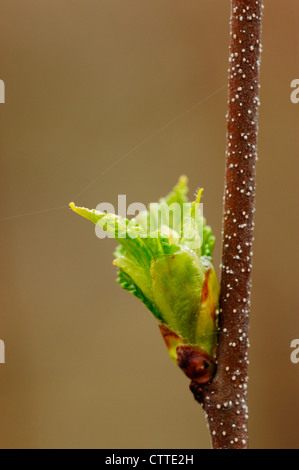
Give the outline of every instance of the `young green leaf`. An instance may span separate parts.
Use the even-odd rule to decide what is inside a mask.
[[[168,196],[149,206],[148,210],[141,212],[135,219],[129,220],[113,214],[108,214],[69,204],[73,211],[102,227],[119,242],[115,255],[114,263],[118,268],[118,281],[120,285],[141,300],[157,319],[170,356],[192,380],[200,384],[209,381],[213,373],[217,340],[217,313],[219,290],[217,278],[212,263],[212,253],[215,241],[211,228],[206,223],[200,212],[199,206],[202,190],[199,191],[195,201],[187,202],[187,178],[183,176]]]

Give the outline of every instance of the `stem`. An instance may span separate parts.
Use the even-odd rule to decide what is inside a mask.
[[[255,169],[257,157],[257,135],[260,53],[261,55],[261,36],[262,0],[231,0],[231,22],[229,84],[227,126],[226,175],[225,187],[223,229],[222,266],[219,327],[219,342],[217,356],[217,370],[212,382],[202,389],[191,382],[191,388],[196,398],[203,406],[206,413],[214,448],[248,448],[247,422],[248,418],[247,397],[248,365],[248,339],[251,281],[254,203],[255,189]]]

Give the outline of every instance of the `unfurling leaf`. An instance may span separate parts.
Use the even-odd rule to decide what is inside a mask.
[[[72,210],[103,228],[119,242],[115,255],[114,263],[118,268],[118,281],[120,285],[140,299],[158,320],[161,332],[172,360],[177,363],[188,377],[197,384],[203,384],[211,380],[214,369],[217,340],[217,324],[219,287],[212,261],[212,255],[215,239],[210,228],[201,214],[199,205],[202,190],[198,191],[196,200],[190,203],[187,199],[187,178],[182,176],[170,194],[158,202],[149,206],[148,210],[141,212],[135,219],[129,220],[113,214],[108,214],[70,204]]]

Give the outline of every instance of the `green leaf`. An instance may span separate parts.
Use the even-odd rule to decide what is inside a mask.
[[[159,310],[155,304],[146,297],[141,289],[135,284],[133,280],[126,272],[121,269],[119,269],[117,281],[121,286],[124,289],[130,292],[142,301],[145,305],[158,320],[163,321],[162,316]]]
[[[182,206],[185,202],[188,202],[187,193],[188,195],[188,178],[184,175],[180,177],[178,182],[171,192],[165,197],[165,200],[168,205],[169,206],[174,203],[178,203]]]
[[[196,328],[202,291],[202,287],[205,277],[203,266],[200,260],[192,250],[182,247],[180,251],[171,256],[165,256],[157,259],[151,266],[151,272],[153,283],[153,291],[155,300],[161,311],[164,323],[167,324],[170,329],[174,331],[188,343],[192,345],[196,345]]]
[[[200,384],[207,380],[212,372],[217,340],[217,312],[219,289],[217,278],[212,263],[212,256],[215,240],[212,231],[199,211],[199,206],[202,190],[198,191],[195,201],[187,203],[187,178],[183,176],[174,188],[165,198],[161,198],[158,203],[150,204],[148,210],[142,212],[135,218],[131,220],[112,214],[108,214],[70,204],[72,210],[105,230],[119,242],[114,254],[114,263],[118,268],[118,281],[122,288],[130,292],[143,302],[160,323],[161,330],[172,360],[182,360],[182,347],[187,346],[189,355],[194,347],[194,357],[199,358],[198,374],[196,378]],[[208,369],[204,368],[207,361]]]

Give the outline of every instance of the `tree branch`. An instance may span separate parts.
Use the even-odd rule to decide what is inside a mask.
[[[248,418],[247,399],[248,363],[248,339],[251,281],[254,203],[255,191],[255,169],[257,157],[257,133],[259,82],[259,72],[261,48],[261,32],[262,0],[231,0],[231,23],[228,112],[227,123],[226,175],[224,205],[222,263],[219,327],[219,342],[217,356],[217,369],[212,383],[200,389],[194,382],[189,385],[196,398],[203,406],[206,413],[214,448],[247,448],[248,444],[247,422]]]

